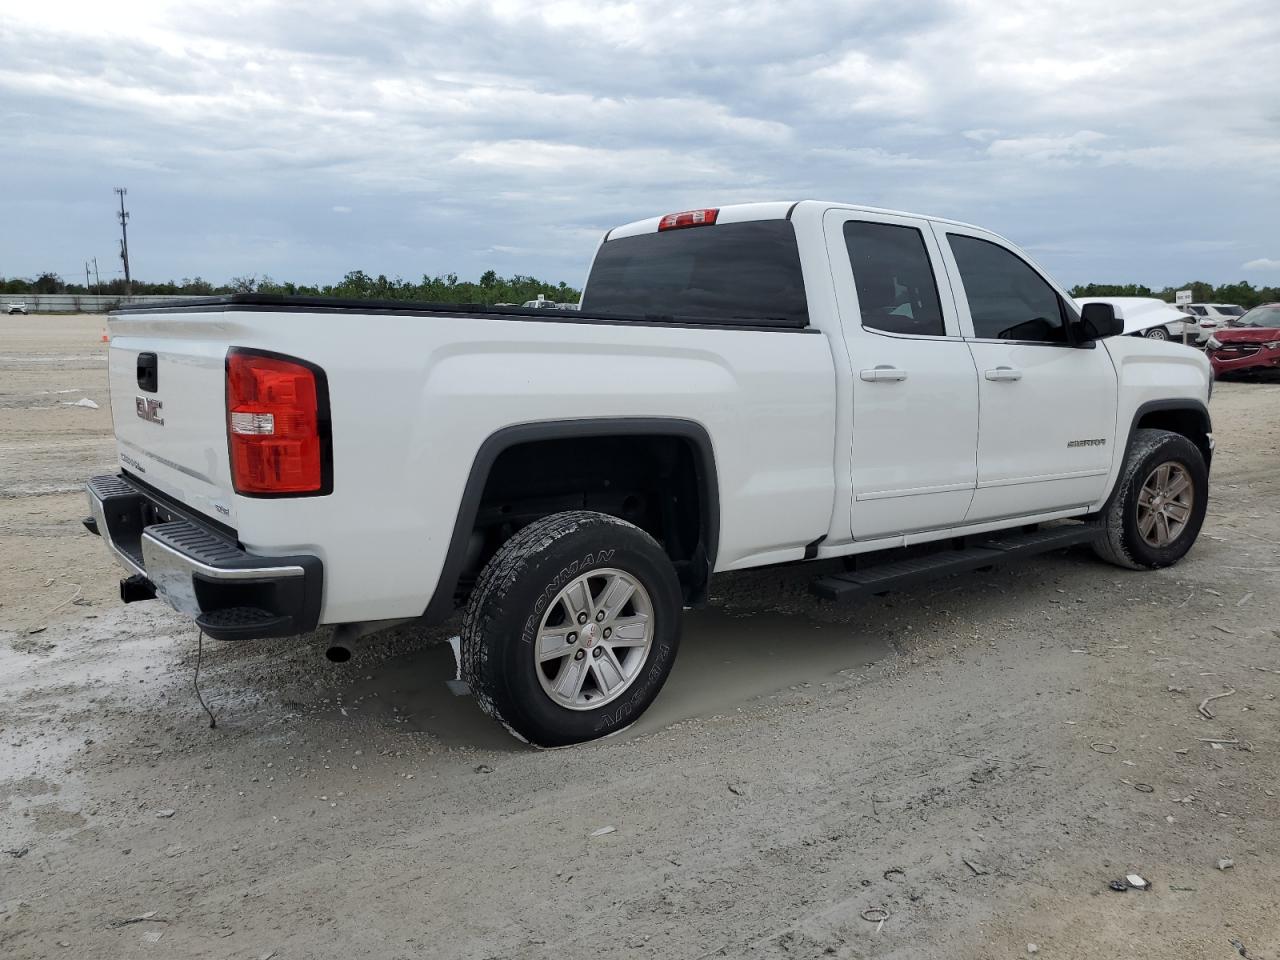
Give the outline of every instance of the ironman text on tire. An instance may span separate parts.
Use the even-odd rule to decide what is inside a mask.
[[[1105,560],[1130,569],[1151,569],[1172,565],[1182,558],[1194,543],[1204,521],[1208,495],[1208,471],[1199,448],[1183,435],[1164,430],[1143,428],[1134,432],[1114,493],[1100,517],[1104,532],[1093,548]]]
[[[554,514],[526,526],[498,550],[484,568],[466,607],[461,636],[461,673],[482,708],[518,736],[540,746],[566,745],[608,735],[633,723],[653,701],[671,671],[680,638],[682,596],[675,570],[661,546],[642,529],[609,515],[584,510]]]

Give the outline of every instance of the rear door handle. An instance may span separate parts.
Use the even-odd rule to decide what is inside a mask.
[[[879,365],[874,368],[861,370],[859,375],[861,380],[870,382],[883,381],[904,381],[907,377],[907,371],[887,365]]]
[[[1003,381],[1019,381],[1022,377],[1022,371],[1008,366],[999,366],[993,369],[986,370],[984,375],[987,380],[1000,382]]]

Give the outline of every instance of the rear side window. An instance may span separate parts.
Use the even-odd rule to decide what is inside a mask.
[[[981,339],[1001,339],[1059,344],[1067,342],[1062,305],[1056,292],[1033,268],[1009,250],[988,241],[962,235],[948,234],[948,240],[959,269],[973,321],[975,337]]]
[[[882,223],[847,221],[843,230],[856,287],[862,324],[867,328],[898,334],[943,336],[945,331],[935,278],[922,235],[917,228]]]
[[[687,228],[605,241],[596,256],[582,301],[582,310],[645,317],[681,317],[722,321],[790,321],[802,326],[808,323],[807,303],[794,229],[788,220],[763,220]]]

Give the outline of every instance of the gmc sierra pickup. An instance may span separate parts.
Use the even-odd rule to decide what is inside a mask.
[[[1074,543],[1089,543],[1107,561],[1137,570],[1174,564],[1193,545],[1205,516],[1213,439],[1207,406],[1213,380],[1207,359],[1184,346],[1125,336],[1109,304],[1078,305],[1031,258],[997,234],[957,222],[829,202],[746,204],[656,217],[610,230],[599,245],[578,312],[241,295],[179,305],[120,308],[110,319],[109,371],[120,472],[89,481],[90,527],[133,575],[121,582],[124,600],[160,596],[215,639],[271,638],[338,624],[330,655],[340,660],[353,637],[405,618],[441,622],[462,607],[461,673],[485,710],[532,743],[557,746],[605,735],[635,721],[659,692],[676,658],[683,608],[705,602],[713,573],[787,562],[831,559],[813,585],[819,597],[852,596]]]

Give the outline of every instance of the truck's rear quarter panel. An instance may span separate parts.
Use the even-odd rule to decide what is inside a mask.
[[[719,483],[720,531],[717,570],[789,555],[829,527],[833,499],[834,373],[828,340],[814,333],[526,319],[232,309],[217,312],[122,315],[111,320],[113,406],[124,469],[237,531],[246,550],[272,557],[311,552],[325,563],[324,623],[421,615],[436,586],[473,460],[483,440],[506,426],[534,422],[607,417],[666,417],[694,421],[706,427],[714,448]],[[225,427],[223,358],[231,345],[278,352],[318,364],[327,374],[332,416],[333,493],[326,496],[259,500],[231,494]],[[163,428],[136,417],[136,354],[149,350],[159,354],[159,390],[166,420]]]

